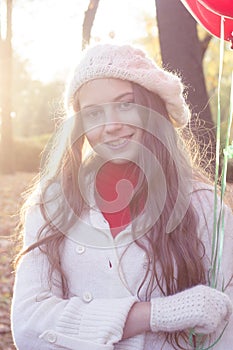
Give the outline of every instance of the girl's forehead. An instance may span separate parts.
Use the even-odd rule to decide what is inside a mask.
[[[115,102],[121,96],[133,93],[133,89],[131,84],[129,81],[112,78],[102,78],[100,79],[95,79],[88,82],[83,85],[79,90],[78,96],[80,107],[83,108],[89,105],[96,104]]]

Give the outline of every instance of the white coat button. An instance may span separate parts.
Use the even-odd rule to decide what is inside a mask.
[[[55,333],[51,331],[47,333],[45,339],[46,337],[46,340],[50,343],[55,343],[57,339],[57,337]]]
[[[76,252],[79,254],[83,254],[85,251],[85,247],[80,245],[79,244],[76,248]]]
[[[87,302],[88,304],[93,298],[93,297],[91,293],[89,292],[84,292],[83,295],[83,301]]]

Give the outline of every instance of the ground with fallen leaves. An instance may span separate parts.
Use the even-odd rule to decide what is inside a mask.
[[[14,228],[18,219],[17,213],[22,203],[22,198],[21,194],[28,186],[35,175],[31,173],[17,173],[13,175],[0,175],[0,272],[1,270],[0,277],[0,350],[15,350],[11,336],[10,325],[10,307],[12,295],[12,290],[14,279],[13,269],[11,264],[14,253],[14,244],[12,238],[13,238]],[[228,201],[233,209],[233,184],[230,185],[228,185],[227,195]]]
[[[0,174],[0,350],[15,350],[11,336],[10,325],[10,307],[12,295],[12,290],[14,279],[12,264],[12,261],[14,253],[14,242],[13,237],[14,231],[18,218],[17,213],[22,203],[22,198],[21,194],[26,188],[36,174],[30,173],[16,173],[13,175],[4,175]]]

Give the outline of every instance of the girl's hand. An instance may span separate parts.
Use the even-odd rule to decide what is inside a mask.
[[[152,299],[151,302],[151,308],[150,327],[153,332],[162,331],[171,332],[194,328],[196,333],[208,334],[216,331],[223,321],[228,321],[232,311],[232,303],[229,297],[225,294],[217,290],[207,286],[199,285],[171,296]]]

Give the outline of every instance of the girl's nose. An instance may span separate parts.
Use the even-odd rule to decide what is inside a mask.
[[[105,125],[105,132],[108,133],[113,133],[121,129],[122,127],[122,123],[118,122],[107,122]]]
[[[107,112],[106,110],[105,121],[105,131],[109,133],[110,132],[114,132],[122,128],[123,125],[121,115],[120,117],[120,113],[113,108],[108,108]]]

